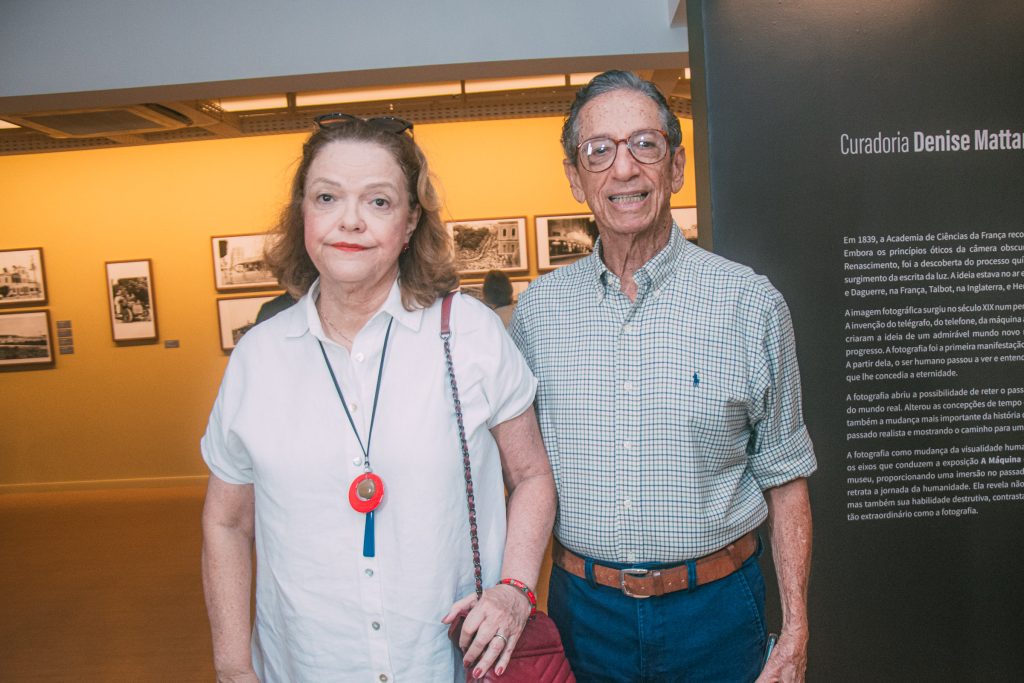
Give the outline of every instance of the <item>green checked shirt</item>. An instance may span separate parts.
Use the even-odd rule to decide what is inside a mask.
[[[628,563],[673,562],[702,556],[721,548],[756,527],[768,516],[763,490],[812,473],[817,465],[802,415],[799,373],[789,311],[781,295],[764,277],[691,244],[673,227],[667,246],[633,275],[639,291],[633,303],[620,290],[620,280],[600,260],[600,240],[590,256],[537,279],[520,298],[509,330],[539,381],[536,403],[542,434],[554,471],[560,500],[554,535],[569,549],[597,560]]]

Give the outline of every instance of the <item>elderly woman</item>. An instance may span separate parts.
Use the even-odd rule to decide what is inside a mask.
[[[202,454],[211,471],[204,513],[203,576],[219,681],[443,681],[505,668],[531,610],[529,596],[517,584],[535,585],[554,514],[554,485],[532,407],[536,382],[497,318],[473,298],[456,295],[451,310],[451,347],[471,461],[484,592],[476,597],[462,453],[442,340],[440,297],[456,284],[452,253],[425,158],[411,136],[412,124],[393,118],[361,119],[344,114],[318,118],[318,127],[305,144],[271,258],[285,287],[305,294],[295,305],[249,331],[233,352],[202,441]],[[447,639],[447,625],[468,608],[459,653]],[[257,557],[255,624],[249,625],[253,543]]]

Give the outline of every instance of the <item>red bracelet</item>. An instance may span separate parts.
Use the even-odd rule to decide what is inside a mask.
[[[537,611],[537,600],[533,591],[523,582],[513,578],[504,578],[499,581],[499,584],[505,584],[520,590],[527,598],[531,606],[531,609],[529,619],[533,619]]]

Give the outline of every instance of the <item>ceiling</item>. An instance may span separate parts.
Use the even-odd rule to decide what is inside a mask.
[[[313,116],[340,110],[359,116],[390,115],[407,119],[417,124],[497,119],[564,116],[578,88],[576,75],[564,74],[564,79],[554,76],[555,85],[528,87],[509,78],[509,88],[483,92],[472,92],[471,81],[457,81],[454,94],[387,98],[368,101],[346,101],[346,94],[339,94],[337,101],[303,105],[303,92],[274,93],[279,103],[259,109],[233,110],[227,99],[152,101],[113,106],[11,113],[0,113],[0,118],[19,125],[13,128],[0,128],[0,155],[28,154],[301,132],[311,130]],[[691,119],[690,81],[686,77],[686,69],[637,70],[641,76],[655,82],[666,96],[677,115]]]

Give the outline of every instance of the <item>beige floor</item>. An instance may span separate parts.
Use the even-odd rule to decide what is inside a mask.
[[[0,683],[51,681],[89,683],[213,681],[212,657],[200,577],[201,526],[200,519],[205,486],[0,495]],[[548,552],[537,591],[541,608],[545,607],[550,557]]]
[[[199,563],[201,540],[200,517],[204,487],[194,487],[0,495],[0,682],[31,681],[119,682],[124,681],[214,681],[207,623],[202,594]]]

